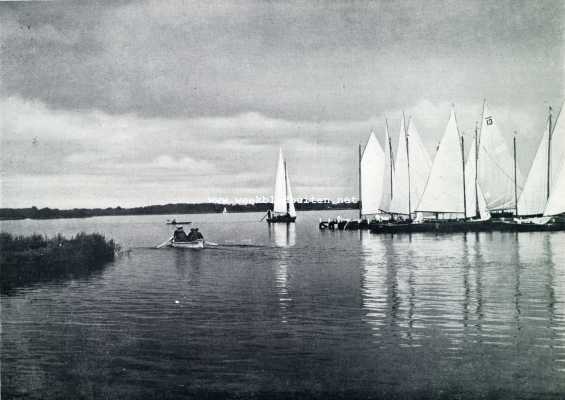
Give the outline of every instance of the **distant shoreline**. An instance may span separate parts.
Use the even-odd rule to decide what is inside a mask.
[[[78,208],[70,209],[44,208],[31,207],[29,208],[0,208],[0,221],[13,220],[32,219],[36,220],[49,219],[85,218],[103,216],[151,215],[192,214],[215,213],[221,213],[225,208],[228,213],[257,212],[265,212],[272,208],[272,203],[238,204],[229,205],[217,203],[176,203],[178,204],[153,205],[141,207],[125,208],[120,207],[96,208]],[[295,208],[299,211],[334,210],[349,209],[359,209],[359,203],[306,202],[295,202]]]

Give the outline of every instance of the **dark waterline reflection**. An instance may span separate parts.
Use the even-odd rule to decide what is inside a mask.
[[[137,246],[128,257],[122,257],[98,274],[42,284],[2,296],[2,395],[6,398],[115,398],[232,396],[271,398],[296,397],[333,398],[399,397],[408,398],[560,398],[565,392],[565,255],[565,233],[481,233],[450,235],[377,236],[364,232],[321,232],[317,230],[318,213],[300,213],[298,224],[259,224],[260,214],[189,216],[211,241],[253,247],[227,246],[199,251],[149,249],[171,233],[158,216],[61,221],[20,221],[1,225],[13,234],[34,229],[46,234],[62,231],[95,229],[123,243]]]

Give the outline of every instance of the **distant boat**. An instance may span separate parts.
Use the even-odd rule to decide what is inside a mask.
[[[193,222],[189,221],[177,221],[174,219],[172,220],[167,220],[166,223],[168,225],[175,225],[190,224]]]
[[[296,213],[291,188],[290,181],[288,175],[286,162],[283,156],[282,149],[280,149],[277,165],[275,179],[273,210],[269,210],[267,214],[267,223],[288,223],[295,222],[296,218]]]
[[[223,215],[224,213],[224,215],[228,213],[227,209],[228,208],[224,207],[222,213]]]

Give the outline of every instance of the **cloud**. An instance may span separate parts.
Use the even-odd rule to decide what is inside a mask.
[[[5,94],[37,99],[55,109],[99,110],[114,115],[132,114],[154,118],[213,117],[253,114],[290,121],[366,120],[390,108],[413,107],[424,99],[436,103],[487,98],[512,106],[560,101],[564,88],[563,3],[555,0],[541,2],[487,1],[443,1],[419,2],[354,2],[312,3],[304,1],[286,2],[245,2],[235,6],[228,2],[140,2],[1,5],[3,67],[0,72]]]
[[[77,207],[87,205],[140,205],[178,201],[205,201],[210,197],[254,197],[258,195],[270,196],[278,148],[282,147],[285,153],[295,196],[340,197],[356,194],[357,144],[365,142],[371,129],[375,129],[378,139],[383,142],[385,117],[387,117],[395,149],[402,109],[391,109],[364,120],[299,121],[268,117],[259,113],[244,113],[231,116],[162,118],[141,116],[134,114],[113,115],[99,110],[85,112],[54,109],[41,102],[12,97],[0,99],[2,135],[1,142],[2,204],[13,207],[26,206]],[[522,170],[526,171],[545,125],[545,111],[542,106],[532,110],[528,107],[510,109],[492,102],[489,107],[510,141],[513,130],[518,129]],[[423,100],[403,111],[413,118],[431,155],[445,128],[451,104]],[[480,102],[456,105],[459,127],[472,139],[475,121],[479,120],[482,106]]]

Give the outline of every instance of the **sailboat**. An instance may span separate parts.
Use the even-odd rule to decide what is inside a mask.
[[[385,177],[385,154],[374,133],[375,132],[371,132],[364,151],[360,152],[360,198],[361,202],[360,211],[360,220],[367,219],[375,218],[380,212],[384,189]]]
[[[393,169],[391,153],[390,138],[388,132],[388,125],[385,119],[385,138],[387,151],[384,151],[376,137],[374,131],[371,131],[364,149],[359,144],[359,184],[358,182],[360,203],[359,212],[359,220],[330,220],[326,221],[320,220],[319,228],[333,230],[336,228],[342,230],[348,230],[369,229],[377,220],[380,221],[389,217],[388,212],[392,195],[392,189]]]
[[[269,210],[267,216],[267,223],[288,223],[295,222],[296,218],[296,213],[291,188],[290,181],[288,175],[286,162],[283,156],[282,149],[279,149],[279,154],[276,171],[273,201],[273,211]]]
[[[565,230],[565,221],[562,216],[565,212],[565,123],[563,116],[564,101],[555,125],[553,125],[552,114],[550,106],[547,123],[521,195],[516,208],[516,218],[502,227],[508,230],[529,231],[548,230],[552,231],[559,230]]]
[[[452,232],[472,230],[481,230],[483,222],[479,217],[488,218],[488,213],[480,187],[476,182],[476,168],[471,168],[476,161],[475,152],[471,152],[473,158],[465,161],[464,140],[458,129],[454,108],[452,108],[446,128],[433,161],[428,179],[420,201],[415,210],[418,219],[409,224],[389,224],[383,225],[371,231],[386,233],[417,232]],[[471,200],[477,208],[469,207]],[[480,219],[470,220],[476,216]]]
[[[405,129],[404,115],[401,122],[393,174],[394,190],[388,212],[394,214],[406,216],[408,220],[412,219],[414,209],[418,205],[424,190],[426,182],[428,178],[431,166],[431,160],[425,148],[412,118],[409,119],[408,128]]]
[[[478,169],[478,181],[483,189],[488,211],[502,213],[508,210],[515,210],[516,193],[522,186],[522,176],[516,167],[516,175],[514,159],[499,128],[495,119],[488,109],[486,99],[483,104],[483,109],[482,120],[479,138]]]
[[[427,182],[426,186],[419,204],[416,206],[416,211],[422,213],[433,213],[435,219],[450,219],[463,217],[466,218],[465,177],[463,164],[464,158],[463,139],[459,132],[454,109],[452,108],[449,120],[435,156]]]
[[[545,128],[537,151],[518,202],[517,212],[518,216],[524,219],[539,217],[543,215],[551,192],[552,181],[558,177],[558,173],[561,166],[560,162],[563,158],[563,153],[565,138],[565,127],[560,114],[555,125],[553,125],[552,114],[550,109]]]

